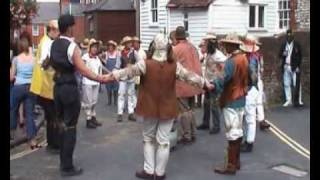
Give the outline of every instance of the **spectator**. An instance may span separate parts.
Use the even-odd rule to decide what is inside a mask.
[[[300,43],[295,40],[294,39],[294,35],[291,29],[290,28],[287,32],[286,36],[286,40],[281,46],[279,54],[279,58],[281,58],[282,62],[283,80],[286,102],[282,105],[285,107],[289,106],[292,102],[292,93],[291,86],[293,86],[293,103],[296,108],[297,107],[303,106],[302,98],[301,81],[300,83],[301,67],[300,67],[302,60],[302,53]]]
[[[32,149],[40,147],[37,143],[35,139],[37,133],[36,131],[36,127],[34,119],[33,110],[35,102],[35,96],[29,91],[32,75],[34,63],[34,60],[30,46],[30,42],[25,32],[21,38],[20,37],[19,44],[19,50],[20,54],[14,58],[11,67],[11,71],[10,80],[15,81],[10,95],[12,101],[10,104],[10,129],[15,130],[17,126],[17,117],[19,106],[22,102],[24,103],[26,112],[27,136],[31,150]]]
[[[108,41],[107,45],[106,60],[105,65],[108,70],[108,71],[112,72],[117,66],[119,67],[121,62],[120,61],[121,54],[120,53],[116,48],[117,48],[117,44],[115,41],[111,40],[109,41]],[[111,105],[112,103],[112,93],[113,95],[114,101],[114,105],[117,105],[118,92],[119,84],[118,82],[110,82],[106,84],[106,87],[108,95],[108,105]]]

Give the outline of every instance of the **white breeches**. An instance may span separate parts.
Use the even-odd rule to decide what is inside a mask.
[[[160,176],[164,175],[170,152],[170,133],[174,120],[174,119],[164,121],[160,121],[156,119],[144,119],[143,126],[143,131],[144,153],[144,169],[147,173],[152,174],[156,173],[159,177]]]
[[[243,133],[242,124],[244,112],[244,108],[224,108],[222,109],[225,121],[226,135],[227,140],[229,141],[233,141],[243,136]]]
[[[136,98],[135,87],[135,83],[133,82],[124,81],[120,81],[119,83],[118,98],[118,114],[122,115],[124,111],[124,109],[126,97],[128,98],[128,113],[130,114],[134,113],[134,109],[136,105]]]

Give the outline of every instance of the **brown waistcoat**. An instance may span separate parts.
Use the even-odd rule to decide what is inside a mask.
[[[234,70],[233,75],[230,81],[226,83],[223,91],[220,97],[220,107],[224,108],[226,104],[235,100],[242,96],[243,96],[247,93],[248,83],[248,74],[249,70],[248,61],[245,54],[241,53],[237,54],[233,57],[234,66]]]
[[[146,64],[146,74],[141,77],[141,83],[139,88],[139,92],[136,110],[136,114],[145,118],[154,118],[162,120],[167,120],[175,118],[178,114],[177,105],[175,85],[176,81],[176,62],[171,63],[165,62],[160,62],[153,60],[145,60]]]

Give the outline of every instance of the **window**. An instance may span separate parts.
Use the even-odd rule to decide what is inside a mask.
[[[290,0],[279,0],[279,4],[278,8],[279,14],[279,28],[282,29],[288,29],[290,24]]]
[[[158,23],[158,0],[151,0],[151,19],[152,17],[151,22],[154,23]]]
[[[188,14],[186,11],[184,14],[184,21],[183,19],[185,30],[188,31]]]
[[[250,5],[249,10],[249,27],[252,28],[264,28],[264,8],[266,8],[262,5]]]
[[[39,36],[39,26],[37,25],[32,25],[32,36]]]

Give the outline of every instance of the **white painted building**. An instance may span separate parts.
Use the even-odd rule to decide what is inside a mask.
[[[225,35],[231,32],[236,32],[240,34],[244,34],[248,33],[258,36],[270,36],[285,31],[289,25],[289,4],[290,0],[141,0],[140,7],[140,37],[143,43],[142,44],[143,49],[147,49],[149,44],[156,33],[163,31],[169,32],[173,30],[178,26],[185,26],[189,33],[191,41],[197,46],[200,42],[201,38],[205,36],[208,31],[212,31],[218,35]]]

